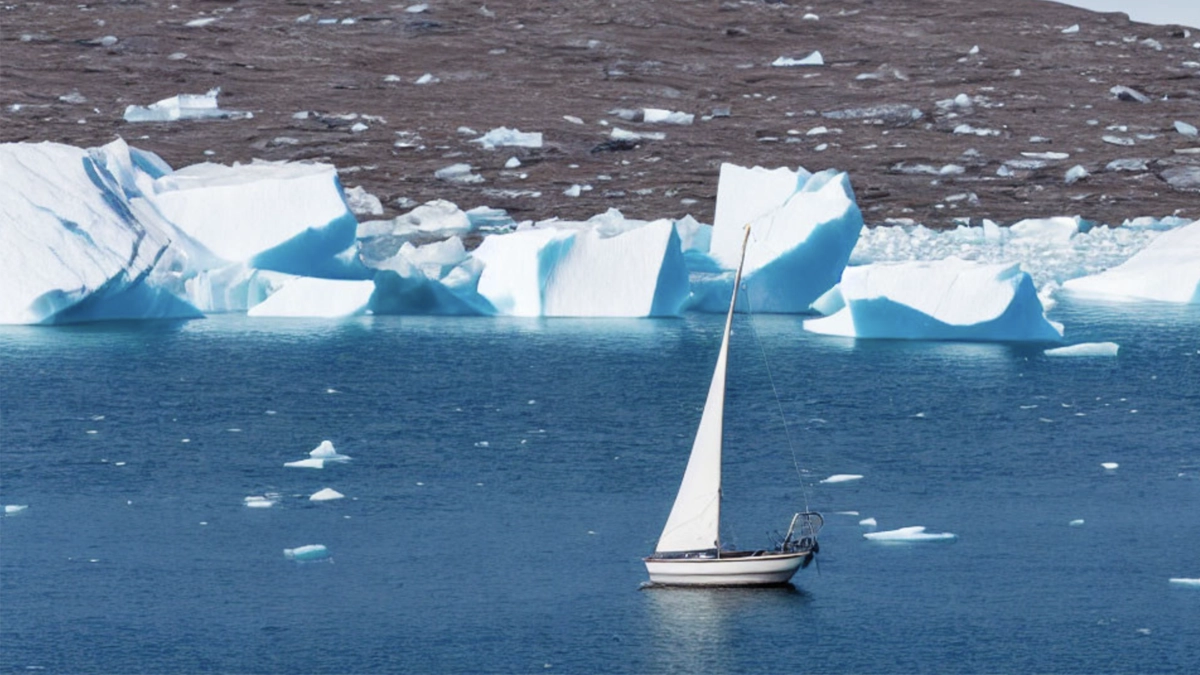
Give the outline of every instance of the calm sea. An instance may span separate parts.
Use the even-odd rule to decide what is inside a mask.
[[[795,317],[740,318],[736,328],[726,431],[725,541],[757,546],[806,504],[827,514],[819,565],[800,572],[793,588],[750,591],[645,589],[641,557],[651,551],[673,500],[708,384],[723,317],[693,316],[678,320],[568,320],[369,318],[332,322],[223,316],[192,322],[110,324],[60,328],[0,328],[0,501],[29,508],[0,520],[0,671],[65,673],[247,673],[1048,672],[1063,673],[1200,672],[1200,591],[1168,583],[1171,577],[1200,577],[1200,307],[1066,304],[1053,315],[1068,324],[1068,342],[1110,340],[1121,344],[1119,357],[1051,359],[1035,348],[1008,345],[854,341],[807,335]],[[918,525],[959,535],[955,544],[881,545],[862,539],[864,518],[876,518],[879,530]],[[326,438],[352,461],[320,470],[287,468]],[[298,564],[283,549],[325,544],[328,560]],[[347,496],[337,502],[311,503],[307,496],[327,486]],[[245,496],[279,493],[272,508],[247,508]],[[864,475],[858,482],[822,484],[819,479],[840,473]]]

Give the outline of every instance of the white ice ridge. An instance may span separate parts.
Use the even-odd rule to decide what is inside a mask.
[[[953,542],[958,538],[955,534],[946,532],[940,533],[934,533],[926,532],[926,526],[910,526],[893,530],[876,532],[864,533],[863,537],[869,540],[885,543],[947,542]]]
[[[818,482],[823,484],[832,483],[838,483],[854,481],[862,479],[863,475],[853,474],[834,474]]]
[[[192,318],[202,316],[197,309],[156,285],[161,263],[172,258],[172,242],[184,238],[145,196],[164,164],[155,156],[131,149],[120,139],[103,147],[86,150],[53,143],[0,145],[0,246],[5,262],[0,268],[0,323],[44,324],[113,319],[163,318]]]
[[[1200,304],[1200,220],[1187,225],[1161,233],[1142,250],[1120,265],[1098,274],[1067,280],[1063,285],[1064,289],[1074,294],[1125,299],[1140,299],[1179,303]]]
[[[217,102],[219,88],[215,88],[204,94],[179,94],[146,106],[128,105],[123,118],[128,122],[152,122],[175,121],[184,119],[229,118],[252,118],[252,113],[220,109]]]
[[[300,546],[292,549],[284,549],[284,555],[286,558],[298,561],[313,561],[327,558],[329,554],[326,546],[318,544]]]
[[[698,250],[691,258],[693,299],[690,306],[703,311],[719,312],[727,307],[732,289],[732,269],[736,268],[745,226],[751,225],[751,239],[747,247],[741,307],[757,312],[790,313],[807,312],[811,304],[837,283],[864,226],[847,174],[830,170],[812,174],[800,168],[797,172],[784,168],[769,170],[758,167],[750,169],[724,163],[720,169],[715,214],[707,262]]]
[[[344,498],[343,494],[331,488],[323,488],[309,497],[309,501],[330,501]]]
[[[1031,279],[1017,264],[980,264],[953,258],[938,261],[879,264],[848,267],[836,291],[820,303],[823,310],[836,310],[831,316],[804,321],[804,328],[815,333],[863,338],[1058,342],[1062,339],[1063,325],[1048,320]]]
[[[1117,356],[1119,349],[1119,344],[1111,342],[1091,342],[1087,343],[1082,343],[1061,347],[1048,349],[1043,352],[1048,356]]]

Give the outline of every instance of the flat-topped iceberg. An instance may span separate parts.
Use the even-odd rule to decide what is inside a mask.
[[[863,338],[1058,342],[1062,339],[1063,326],[1047,319],[1030,277],[1016,264],[983,264],[949,258],[941,261],[879,264],[848,267],[836,291],[821,301],[822,309],[835,310],[830,316],[804,321],[804,328],[814,333]]]
[[[219,88],[215,88],[204,94],[180,94],[158,101],[147,106],[128,105],[124,113],[124,119],[128,122],[163,122],[190,119],[235,118],[253,118],[253,113],[221,109],[218,105]]]
[[[1065,290],[1077,295],[1133,300],[1139,299],[1194,304],[1200,303],[1200,220],[1159,234],[1146,247],[1122,264],[1101,273],[1067,280],[1062,284]]]
[[[883,543],[915,543],[938,542],[949,543],[957,540],[957,536],[952,533],[944,532],[940,533],[926,532],[926,526],[910,526],[893,530],[864,533],[863,537],[868,540]]]
[[[1048,349],[1043,352],[1048,356],[1061,357],[1090,356],[1116,356],[1119,350],[1119,344],[1111,342],[1089,342]]]
[[[156,285],[154,277],[163,262],[172,258],[171,245],[183,237],[142,192],[152,180],[144,168],[156,169],[162,162],[150,154],[133,151],[122,140],[88,150],[53,143],[0,145],[0,247],[5,261],[0,268],[0,323],[49,324],[113,319],[192,318],[202,316],[197,309]]]
[[[720,171],[715,215],[708,254],[719,270],[731,270],[737,267],[745,225],[751,225],[751,238],[745,252],[743,307],[759,313],[801,313],[838,282],[864,224],[846,173],[829,170],[814,174],[803,170],[746,168],[724,163]],[[709,271],[693,275],[693,308],[713,312],[724,312],[732,291],[732,272],[714,275]]]

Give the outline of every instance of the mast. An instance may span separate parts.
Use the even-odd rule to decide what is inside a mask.
[[[715,548],[719,554],[722,450],[723,442],[723,419],[728,349],[732,323],[750,231],[747,224],[720,348],[706,402],[685,472],[671,512],[656,547],[656,552],[676,552],[705,550]]]

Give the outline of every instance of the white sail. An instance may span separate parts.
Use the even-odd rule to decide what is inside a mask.
[[[727,358],[731,328],[749,233],[747,226],[741,256],[735,277],[733,291],[720,349],[705,406],[680,488],[668,519],[656,547],[656,552],[680,552],[719,548],[720,505],[723,422]]]

